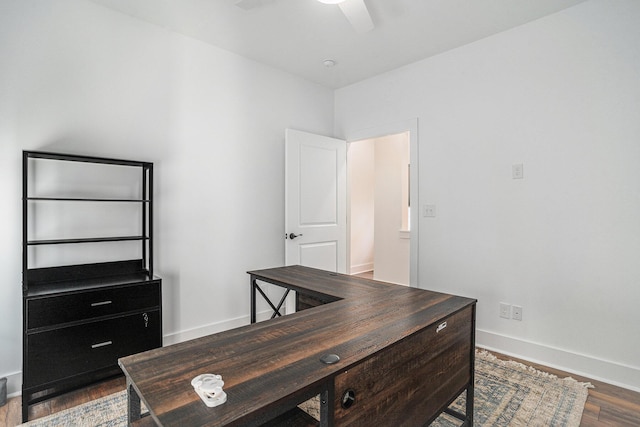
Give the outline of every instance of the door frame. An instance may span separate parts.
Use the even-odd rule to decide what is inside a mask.
[[[411,202],[410,215],[410,287],[419,287],[418,273],[419,247],[419,201],[419,163],[418,140],[418,117],[401,121],[379,125],[369,128],[347,132],[344,138],[347,142],[347,157],[349,152],[349,147],[351,143],[367,139],[373,139],[409,131],[410,157],[410,198]],[[348,179],[347,173],[347,231],[347,236],[351,236],[351,184]],[[347,270],[351,264],[351,239],[347,237],[346,252]],[[347,159],[347,168],[349,163]]]

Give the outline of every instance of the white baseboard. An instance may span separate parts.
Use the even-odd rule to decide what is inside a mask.
[[[476,346],[507,355],[561,370],[635,391],[640,393],[640,367],[627,365],[573,352],[483,330],[477,329],[476,334]]]
[[[371,271],[374,269],[374,264],[375,263],[371,262],[370,263],[366,263],[357,265],[354,265],[350,266],[350,273],[348,273],[352,275],[354,274],[358,274]]]
[[[7,397],[9,398],[19,396],[21,395],[22,377],[22,372],[15,372],[17,373],[7,375]]]

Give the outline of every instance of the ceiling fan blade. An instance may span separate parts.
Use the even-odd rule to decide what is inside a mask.
[[[364,33],[373,29],[374,25],[364,0],[347,0],[339,4],[342,11],[351,24],[358,33]]]

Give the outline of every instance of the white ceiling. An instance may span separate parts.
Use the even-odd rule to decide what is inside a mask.
[[[375,26],[372,31],[361,34],[355,32],[338,6],[322,4],[315,0],[244,0],[244,4],[253,3],[256,7],[246,10],[237,6],[238,0],[89,0],[107,7],[255,60],[331,88],[338,88],[469,43],[543,17],[586,0],[365,0]],[[337,64],[329,69],[323,65],[324,59],[333,59]]]

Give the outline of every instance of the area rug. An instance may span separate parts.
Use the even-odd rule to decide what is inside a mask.
[[[593,387],[590,383],[581,383],[571,378],[560,378],[514,361],[504,361],[485,351],[476,351],[474,424],[480,426],[579,426],[589,389]],[[431,425],[439,427],[460,426],[460,421],[447,414],[443,414]],[[454,410],[464,413],[464,394],[453,403]]]
[[[477,351],[476,356],[474,421],[475,426],[579,426],[590,384],[578,382],[570,378],[561,379],[554,376],[513,361],[502,361],[486,351]],[[23,424],[29,427],[59,426],[118,427],[127,425],[127,410],[126,393],[122,391],[64,411]],[[460,421],[444,413],[431,425],[437,427],[451,427],[460,425]],[[308,402],[303,408],[317,417],[317,403]],[[459,412],[464,412],[464,393],[453,405]]]

